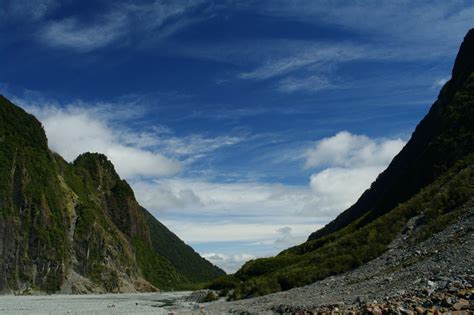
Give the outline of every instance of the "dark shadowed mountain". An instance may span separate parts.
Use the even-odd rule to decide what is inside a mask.
[[[319,231],[314,232],[308,239],[312,240],[327,235],[342,228],[364,216],[357,226],[362,226],[393,209],[397,205],[407,200],[427,185],[431,183],[463,157],[474,151],[473,135],[474,125],[473,107],[463,108],[461,113],[458,109],[453,113],[453,99],[457,91],[465,87],[466,82],[474,70],[474,30],[470,30],[466,36],[455,62],[452,73],[452,77],[442,89],[437,100],[433,105],[427,115],[419,124],[407,144],[393,160],[384,172],[382,172],[368,190],[364,192],[356,203]]]

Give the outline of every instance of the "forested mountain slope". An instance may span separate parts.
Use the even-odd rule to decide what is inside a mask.
[[[138,204],[130,186],[118,176],[111,162],[104,155],[93,153],[82,154],[73,163],[69,163],[48,149],[47,139],[39,120],[13,104],[4,97],[0,95],[0,292],[21,292],[36,291],[76,293],[97,292],[127,292],[188,287],[224,274],[224,272],[201,257]]]

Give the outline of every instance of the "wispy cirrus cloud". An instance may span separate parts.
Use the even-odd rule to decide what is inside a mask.
[[[344,43],[330,44],[322,42],[318,43],[311,43],[304,40],[298,44],[294,43],[294,48],[289,55],[278,58],[271,58],[252,71],[240,73],[239,76],[242,79],[248,79],[261,80],[283,75],[305,67],[312,67],[314,70],[324,68],[329,64],[359,59],[369,56],[369,50],[361,45],[350,43]]]
[[[126,15],[116,13],[107,16],[100,22],[91,25],[82,23],[76,18],[68,18],[58,21],[52,21],[43,27],[39,34],[41,40],[49,46],[57,47],[70,48],[82,52],[86,52],[106,46],[117,40],[125,34],[126,30]]]
[[[311,24],[325,22],[333,25],[336,20],[338,25],[345,29],[366,34],[370,40],[388,44],[393,41],[397,41],[401,45],[411,42],[410,49],[415,49],[428,53],[430,49],[442,54],[452,54],[450,46],[457,46],[466,32],[472,25],[472,17],[474,13],[474,5],[469,1],[418,1],[414,3],[410,1],[391,1],[381,2],[373,1],[348,3],[344,1],[336,1],[322,4],[316,1],[299,0],[291,2],[279,1],[270,1],[259,3],[258,9],[251,8],[263,14],[283,18],[296,20]],[[425,44],[429,42],[435,46],[430,47]],[[242,9],[250,9],[244,5]]]
[[[78,52],[87,52],[108,46],[122,39],[121,45],[127,44],[135,33],[141,33],[146,40],[168,37],[183,28],[199,20],[198,19],[187,17],[187,13],[203,3],[202,1],[179,1],[173,2],[154,1],[142,3],[119,2],[112,5],[92,19],[85,19],[78,16],[72,16],[57,20],[46,20],[38,32],[38,39],[47,46],[72,49]]]
[[[328,78],[322,77],[318,75],[309,75],[311,76],[296,77],[290,76],[283,79],[279,81],[278,85],[278,89],[281,91],[290,93],[295,92],[304,91],[313,93],[314,92],[335,88],[338,86],[331,82]]]
[[[336,2],[322,4],[318,2],[303,0],[289,3],[285,1],[265,1],[257,3],[234,4],[237,10],[255,13],[281,20],[299,22],[315,26],[316,35],[320,24],[333,26],[336,30],[349,33],[358,38],[357,42],[337,42],[325,39],[301,40],[281,38],[276,35],[252,41],[245,39],[236,42],[216,42],[209,46],[195,46],[190,50],[177,48],[178,53],[187,54],[192,50],[192,58],[200,58],[235,64],[244,69],[236,74],[237,78],[245,80],[269,80],[277,78],[274,88],[281,92],[309,92],[334,87],[333,77],[345,63],[364,61],[402,62],[435,60],[452,55],[465,33],[472,25],[471,21],[474,14],[474,7],[471,3],[464,1],[447,2],[443,1],[411,3],[407,1],[387,2],[346,3]]]
[[[31,21],[37,21],[42,19],[49,13],[53,11],[59,7],[60,3],[56,0],[17,0],[11,1],[7,0],[3,2],[0,8],[0,18],[2,18],[2,21],[0,21],[0,26],[4,22],[13,20],[28,19]]]

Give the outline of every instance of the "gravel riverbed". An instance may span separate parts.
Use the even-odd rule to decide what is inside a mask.
[[[103,314],[199,314],[201,306],[194,302],[187,299],[191,292],[165,292],[161,293],[125,294],[54,295],[20,296],[7,295],[5,296],[0,296],[0,314]]]

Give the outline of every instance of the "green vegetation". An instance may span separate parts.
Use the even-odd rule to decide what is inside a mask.
[[[0,290],[18,290],[19,282],[26,287],[51,292],[59,291],[69,267],[111,292],[118,292],[124,274],[133,279],[141,276],[160,289],[191,289],[202,287],[203,283],[223,274],[221,270],[202,258],[139,205],[131,188],[125,180],[121,180],[110,161],[103,154],[91,153],[82,154],[71,164],[48,149],[46,136],[40,123],[32,116],[0,96],[0,228],[0,239],[4,245],[4,252],[12,254],[0,258],[0,280]]]
[[[151,215],[146,209],[142,208],[147,223],[150,229],[151,243],[156,252],[167,259],[176,269],[180,273],[191,283],[204,283],[225,274],[221,269],[215,266],[206,260],[202,259],[191,247],[186,244],[173,233]]]
[[[78,157],[74,162],[73,167],[66,166],[64,175],[67,182],[79,195],[80,199],[94,204],[95,209],[89,214],[84,213],[79,216],[79,220],[86,221],[87,227],[99,222],[98,226],[107,227],[116,226],[121,232],[130,237],[130,242],[135,252],[136,261],[143,277],[159,288],[164,290],[193,289],[201,286],[201,282],[214,278],[223,272],[202,258],[137,203],[132,190],[126,181],[120,179],[116,173],[113,166],[104,155],[87,153]],[[130,264],[129,258],[124,260],[123,264]],[[102,187],[101,193],[94,187]],[[101,203],[96,203],[92,201],[100,201]],[[120,244],[120,238],[116,237]],[[78,228],[82,227],[78,223]],[[136,229],[132,229],[135,224]]]
[[[242,281],[234,275],[224,275],[217,278],[205,287],[212,290],[214,290],[235,289],[238,285],[240,285]]]
[[[4,257],[3,261],[11,259],[4,263],[11,264],[16,261],[21,261],[23,267],[15,274],[7,272],[0,276],[13,284],[16,277],[40,287],[49,292],[57,290],[61,283],[64,270],[62,266],[67,262],[68,243],[66,242],[65,227],[67,223],[65,216],[65,210],[62,205],[63,195],[57,188],[59,184],[56,174],[57,170],[53,157],[47,147],[47,141],[41,125],[36,119],[11,103],[0,95],[0,223],[7,225],[11,228],[9,235],[1,236],[12,242],[26,243],[30,245],[15,249],[15,257]],[[39,270],[46,269],[58,270],[55,274],[46,272],[38,275],[34,280],[31,271],[35,260]],[[7,249],[11,243],[4,242]]]
[[[180,289],[188,280],[178,273],[174,267],[170,263],[167,259],[159,255],[150,247],[141,240],[134,238],[132,242],[136,252],[136,257],[138,265],[140,268],[145,279],[146,279],[155,286],[164,290],[171,290]]]
[[[203,301],[204,303],[211,302],[218,300],[218,297],[213,291],[209,291],[205,297],[204,297]]]
[[[226,287],[235,288],[232,298],[237,299],[258,296],[308,284],[324,278],[350,270],[382,254],[394,237],[400,233],[406,222],[411,218],[417,215],[422,215],[420,232],[412,237],[411,241],[418,242],[441,230],[454,220],[470,201],[474,193],[474,154],[458,163],[453,168],[434,183],[406,202],[362,228],[357,228],[357,221],[343,229],[324,238],[307,242],[301,245],[288,249],[275,257],[254,260],[245,264],[234,276],[243,281],[235,287],[235,281],[228,281],[228,286],[224,279],[216,279],[209,287],[222,289]]]

